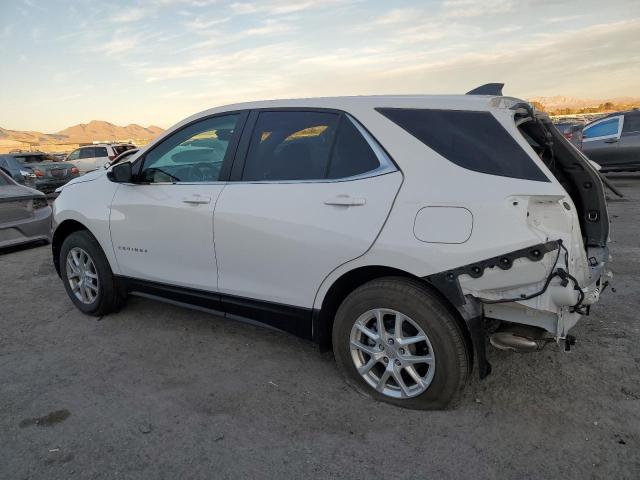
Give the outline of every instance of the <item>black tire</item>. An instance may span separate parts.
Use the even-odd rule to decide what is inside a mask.
[[[333,326],[333,348],[336,361],[347,382],[364,394],[378,400],[407,408],[428,410],[447,408],[457,401],[468,379],[471,365],[471,355],[461,327],[457,321],[434,292],[418,281],[401,277],[387,277],[371,281],[354,290],[343,302],[338,309]],[[415,396],[406,398],[393,398],[377,391],[359,374],[351,356],[350,341],[351,331],[357,319],[366,312],[380,308],[394,310],[406,315],[422,329],[429,339],[436,360],[434,373],[431,382],[424,392]]]
[[[116,279],[113,274],[107,259],[96,239],[86,229],[72,233],[64,239],[61,247],[59,261],[61,276],[68,295],[77,308],[84,313],[93,316],[102,316],[119,310],[123,304],[126,297],[121,290]],[[98,278],[98,292],[94,300],[90,303],[84,303],[76,297],[67,278],[67,254],[75,247],[80,248],[89,254],[94,264]]]

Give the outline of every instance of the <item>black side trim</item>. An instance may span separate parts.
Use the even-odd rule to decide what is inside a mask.
[[[498,256],[476,262],[453,269],[430,275],[423,278],[431,283],[435,287],[458,309],[466,303],[458,279],[461,274],[467,274],[474,278],[478,278],[482,276],[486,268],[492,268],[497,267],[503,270],[507,270],[511,268],[514,260],[525,257],[532,261],[540,261],[546,253],[559,249],[559,242],[555,240],[541,244],[535,245]]]
[[[152,296],[160,300],[166,300],[194,306],[221,313],[227,318],[238,318],[251,320],[295,335],[307,339],[312,339],[312,309],[247,298],[166,284],[122,276],[116,277],[128,293],[140,293]]]
[[[166,299],[182,303],[189,304],[208,309],[223,312],[222,304],[220,295],[216,293],[182,287],[174,286],[166,284],[122,276],[117,276],[118,281],[122,284],[125,290],[129,293],[142,293],[151,295],[160,299]]]

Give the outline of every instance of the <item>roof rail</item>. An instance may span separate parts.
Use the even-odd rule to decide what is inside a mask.
[[[504,83],[488,83],[481,86],[475,88],[466,93],[466,95],[484,95],[503,96],[502,89],[504,87]]]

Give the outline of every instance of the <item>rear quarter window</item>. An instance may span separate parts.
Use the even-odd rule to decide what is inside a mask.
[[[95,147],[95,157],[106,157],[108,156],[107,149],[106,147]]]
[[[514,178],[546,182],[550,181],[524,150],[490,112],[424,109],[412,109],[378,108],[380,113],[412,135],[427,146],[448,160],[459,166],[476,172]]]
[[[625,115],[622,133],[624,134],[631,133],[640,133],[640,112],[637,113]]]

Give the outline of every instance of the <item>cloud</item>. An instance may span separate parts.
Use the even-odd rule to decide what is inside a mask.
[[[509,12],[514,8],[513,0],[445,0],[443,4],[443,9],[446,16],[453,18],[465,18],[492,15]]]
[[[281,15],[294,13],[314,9],[330,7],[334,7],[337,5],[353,3],[353,0],[298,0],[294,1],[288,0],[272,0],[263,2],[237,2],[230,5],[231,9],[237,14],[249,14],[264,13],[268,15]]]
[[[220,17],[208,18],[201,16],[197,16],[197,17],[184,23],[184,26],[189,30],[206,30],[208,31],[211,27],[223,24],[229,22],[232,18],[228,16],[224,17]]]
[[[111,57],[116,56],[122,56],[132,52],[142,47],[151,37],[143,32],[133,33],[126,30],[117,30],[109,41],[100,44],[95,47],[95,50]]]
[[[109,18],[110,22],[119,24],[123,23],[127,23],[136,22],[141,20],[148,16],[150,12],[143,8],[127,8],[120,12],[113,15]]]
[[[0,30],[0,39],[4,39],[9,38],[12,34],[14,30],[14,26],[11,24],[5,24]]]
[[[283,22],[271,19],[264,21],[260,26],[250,28],[241,33],[240,36],[246,35],[250,36],[267,35],[273,35],[287,33],[295,30],[295,27],[290,24]]]

